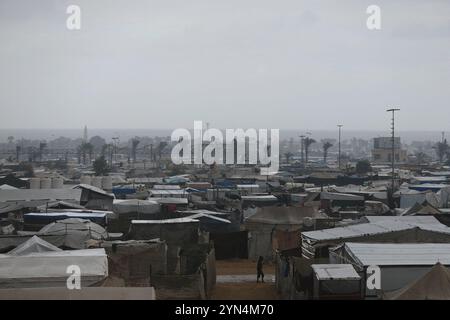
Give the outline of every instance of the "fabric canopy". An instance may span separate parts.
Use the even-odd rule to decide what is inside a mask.
[[[438,263],[432,267],[430,271],[420,278],[403,288],[384,295],[384,299],[391,300],[450,300],[450,271],[440,263]]]

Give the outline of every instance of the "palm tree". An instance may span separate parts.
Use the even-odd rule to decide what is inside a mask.
[[[131,142],[132,142],[132,150],[131,154],[133,162],[136,162],[136,156],[137,148],[140,142],[141,141],[136,138],[133,138]]]
[[[314,139],[307,137],[304,140],[305,158],[305,162],[306,164],[308,163],[309,149],[312,144],[316,143],[316,141]]]
[[[323,154],[324,162],[326,165],[327,160],[328,152],[328,150],[334,145],[332,144],[331,143],[327,141],[328,142],[323,143]]]
[[[94,149],[94,145],[88,142],[87,144],[86,142],[84,147],[86,150],[86,152],[89,156],[89,163],[93,162],[92,161]]]
[[[442,163],[445,157],[449,152],[449,146],[446,139],[445,139],[441,142],[436,143],[435,148],[440,163]]]
[[[425,162],[426,158],[427,160],[427,155],[423,152],[416,152],[415,155],[417,164],[420,165]]]
[[[286,161],[288,163],[290,163],[290,159],[291,159],[293,155],[291,152],[287,152],[283,155],[285,155]]]
[[[167,142],[163,141],[161,141],[158,146],[157,148],[158,158],[160,161],[161,159],[163,149],[167,146]]]

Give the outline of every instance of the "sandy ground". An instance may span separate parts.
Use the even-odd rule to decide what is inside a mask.
[[[256,283],[256,262],[249,260],[227,260],[223,261],[216,261],[217,283],[212,296],[212,300],[248,300],[252,299],[259,300],[275,300],[279,298],[276,292],[274,280],[274,265],[265,264],[263,270],[265,274],[266,283]]]
[[[216,275],[235,275],[254,274],[256,279],[256,267],[257,263],[255,261],[249,260],[235,259],[237,260],[216,260]],[[275,265],[271,264],[265,263],[263,267],[264,274],[275,274]]]

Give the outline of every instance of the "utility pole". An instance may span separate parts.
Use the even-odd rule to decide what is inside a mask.
[[[338,167],[340,171],[341,168],[341,128],[344,126],[341,124],[339,124],[337,125],[339,129],[338,150]]]
[[[392,168],[392,197],[394,193],[395,183],[395,113],[396,111],[400,111],[400,109],[396,108],[392,108],[387,110],[387,112],[391,112],[392,114],[391,127],[391,135],[392,135],[391,139],[392,145],[391,158],[392,164],[391,162]]]
[[[301,135],[299,136],[301,139],[301,160],[303,167],[305,166],[304,159],[304,141],[305,135]]]
[[[111,162],[113,161],[113,157],[116,162],[117,162],[117,152],[119,137],[114,137],[112,138],[113,142],[113,156],[111,158]]]

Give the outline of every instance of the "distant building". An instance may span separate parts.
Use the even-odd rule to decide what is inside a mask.
[[[382,164],[385,163],[392,163],[392,137],[379,137],[374,139],[374,146],[372,150],[372,159],[374,163]],[[394,146],[395,162],[407,162],[407,152],[408,151],[401,149],[401,144],[400,137],[396,137],[394,140]]]

